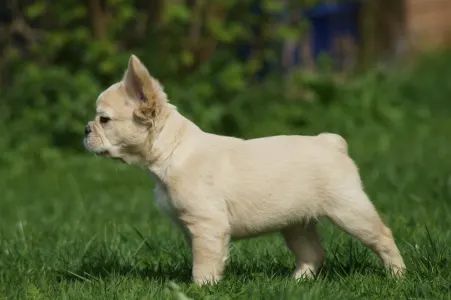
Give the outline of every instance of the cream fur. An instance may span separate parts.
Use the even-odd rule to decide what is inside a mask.
[[[275,136],[247,140],[207,133],[180,114],[174,106],[169,103],[161,85],[152,77],[137,57],[132,55],[127,71],[122,81],[113,85],[99,96],[97,103],[97,114],[95,120],[88,123],[89,130],[84,141],[86,148],[92,152],[120,159],[127,163],[140,164],[148,169],[156,184],[155,194],[159,204],[178,226],[182,229],[193,252],[193,280],[199,284],[214,283],[222,277],[230,241],[280,231],[296,259],[295,279],[316,274],[323,262],[324,254],[316,228],[316,222],[319,217],[326,217],[342,229],[359,240],[375,252],[386,266],[396,274],[401,275],[405,265],[389,229],[385,226],[363,189],[357,167],[347,153],[347,144],[343,138],[336,134],[324,133],[314,136]],[[101,123],[100,116],[112,118],[109,122]]]

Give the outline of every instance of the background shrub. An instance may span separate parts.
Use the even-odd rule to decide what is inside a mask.
[[[84,124],[92,117],[95,100],[101,91],[121,78],[131,53],[138,55],[148,67],[151,73],[162,81],[172,102],[187,116],[207,131],[249,138],[273,134],[317,133],[321,131],[334,131],[348,136],[364,127],[389,131],[407,129],[408,120],[426,119],[434,109],[439,113],[449,109],[447,96],[451,89],[449,78],[450,55],[446,53],[427,57],[410,66],[371,69],[345,78],[338,77],[327,64],[314,73],[305,71],[301,65],[285,73],[278,52],[282,43],[295,40],[307,32],[309,24],[300,17],[302,9],[314,5],[316,1],[254,1],[248,0],[189,2],[166,0],[147,1],[139,0],[40,1],[18,0],[0,8],[1,25],[0,48],[2,58],[0,65],[0,85],[2,98],[0,116],[4,122],[0,125],[2,162],[7,164],[15,156],[26,156],[31,161],[62,150],[83,151],[81,142]]]

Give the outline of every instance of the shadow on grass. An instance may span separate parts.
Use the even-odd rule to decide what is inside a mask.
[[[123,278],[130,277],[136,277],[146,280],[162,282],[172,281],[182,283],[191,283],[191,274],[192,264],[190,255],[185,251],[177,252],[174,248],[174,252],[169,252],[151,257],[146,254],[146,259],[123,259],[119,253],[102,251],[88,253],[81,259],[79,263],[66,270],[59,270],[57,274],[60,281],[83,281],[88,282],[110,278],[119,277]],[[325,264],[316,278],[322,280],[338,280],[345,277],[354,276],[378,276],[383,277],[387,275],[382,266],[370,261],[372,253],[367,250],[354,247],[351,242],[348,251],[343,251],[345,255],[338,253],[338,248],[330,252]],[[271,278],[287,279],[291,278],[295,267],[283,262],[266,260],[261,258],[257,261],[253,261],[246,257],[232,258],[226,266],[225,279],[232,278],[247,281],[262,277]]]
[[[340,261],[333,259],[327,259],[319,272],[314,278],[316,280],[337,281],[344,278],[351,277],[368,277],[372,276],[383,277],[387,277],[387,273],[382,266],[372,262],[362,260]],[[286,264],[263,261],[256,265],[252,265],[252,263],[242,264],[238,262],[232,263],[227,266],[225,274],[225,278],[240,278],[246,281],[264,277],[271,279],[275,278],[280,279],[289,279],[293,278],[293,274],[295,269],[295,265],[287,266]]]
[[[137,277],[144,280],[159,281],[166,281],[170,280],[178,282],[188,282],[191,278],[191,264],[188,258],[182,253],[178,253],[174,249],[174,256],[170,253],[158,253],[153,257],[146,255],[135,255],[135,257],[129,257],[125,258],[117,251],[106,250],[105,247],[100,247],[95,251],[90,251],[75,263],[65,258],[65,260],[70,262],[64,264],[69,266],[66,270],[57,270],[57,277],[59,281],[83,281],[88,282],[110,278],[121,277]]]

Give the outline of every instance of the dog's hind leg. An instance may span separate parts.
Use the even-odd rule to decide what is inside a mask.
[[[316,220],[304,223],[298,224],[282,230],[282,234],[288,247],[294,255],[296,260],[296,267],[294,275],[296,279],[303,277],[311,277],[316,275],[324,260],[324,251],[320,243],[320,238],[316,229]]]
[[[346,190],[346,192],[333,197],[327,212],[326,216],[334,222],[339,227],[363,243],[377,254],[387,269],[391,270],[396,275],[402,275],[405,268],[405,264],[392,235],[391,231],[382,221],[373,204],[372,204],[363,190],[360,188],[358,189]]]

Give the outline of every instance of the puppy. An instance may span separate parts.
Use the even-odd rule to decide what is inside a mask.
[[[230,241],[279,231],[296,259],[295,279],[316,274],[323,262],[324,254],[316,228],[318,217],[325,217],[375,252],[387,268],[395,274],[402,275],[405,266],[390,229],[385,226],[363,189],[357,167],[348,154],[346,141],[337,134],[325,133],[314,136],[274,136],[248,140],[206,133],[192,122],[181,115],[169,102],[161,84],[149,74],[148,70],[136,56],[132,55],[123,79],[110,87],[98,96],[96,118],[85,127],[84,144],[87,150],[96,154],[119,159],[126,163],[144,166],[155,180],[155,192],[158,203],[182,230],[193,252],[193,279],[197,284],[215,283],[222,277]]]

